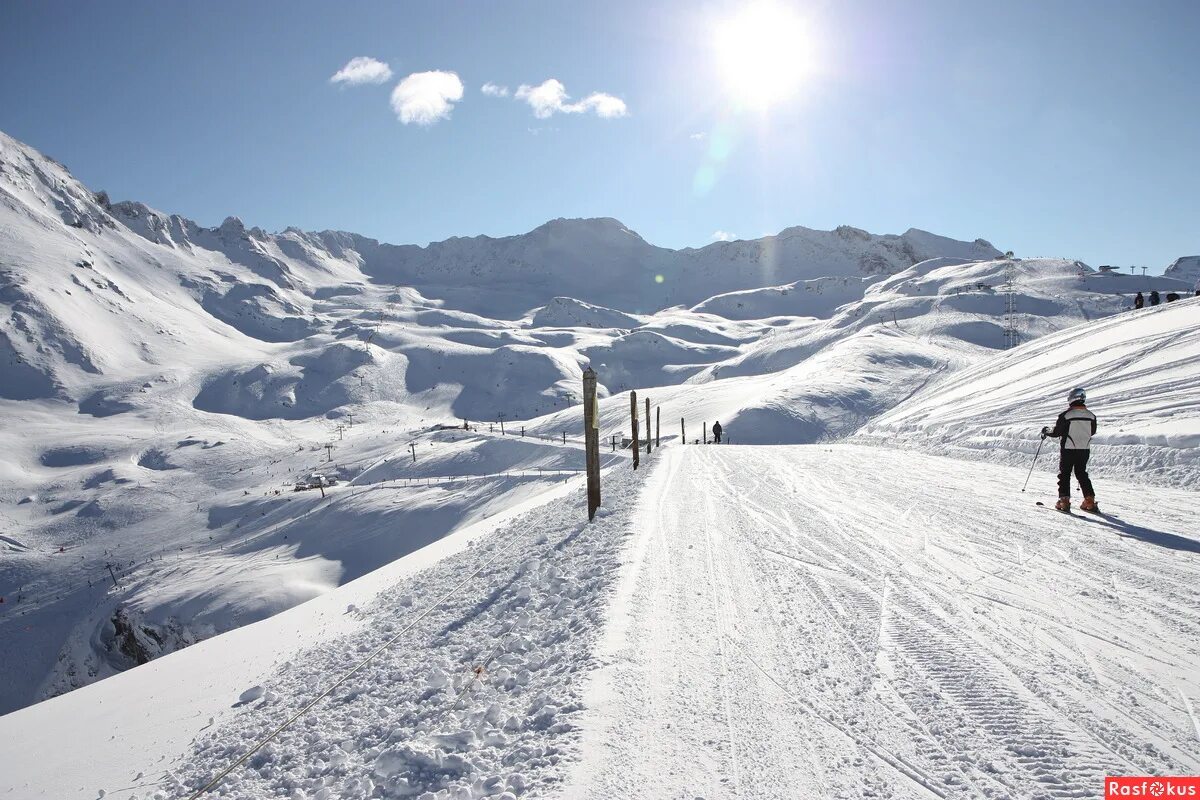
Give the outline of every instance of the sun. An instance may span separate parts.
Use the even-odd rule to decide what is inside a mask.
[[[714,40],[720,74],[727,90],[737,101],[756,108],[765,108],[784,101],[794,94],[810,71],[811,49],[807,27],[793,10],[779,3],[764,0],[748,5],[733,17],[716,22]]]

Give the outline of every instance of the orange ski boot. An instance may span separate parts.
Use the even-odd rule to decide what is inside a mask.
[[[1094,497],[1093,495],[1085,497],[1080,506],[1080,510],[1095,513],[1099,513],[1099,509]]]
[[[1060,497],[1055,505],[1055,509],[1062,512],[1069,512],[1071,508],[1070,497]]]

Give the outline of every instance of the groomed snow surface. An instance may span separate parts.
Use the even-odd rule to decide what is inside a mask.
[[[214,795],[242,798],[770,797],[1097,797],[1104,774],[1186,774],[1200,771],[1200,599],[1195,590],[1200,544],[1192,492],[1100,480],[1107,516],[1065,516],[1032,503],[1051,494],[1051,476],[1036,475],[1033,495],[1019,493],[1024,470],[873,447],[837,445],[779,447],[675,446],[648,457],[636,474],[624,463],[605,473],[606,506],[591,526],[584,521],[581,485],[572,478],[540,505],[460,533],[303,606],[1,719],[0,793],[22,798],[181,798],[200,786],[387,642],[378,655],[224,780]]]

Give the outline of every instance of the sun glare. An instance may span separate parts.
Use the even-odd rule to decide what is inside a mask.
[[[758,2],[744,8],[734,16],[716,23],[715,42],[720,73],[728,91],[737,101],[753,107],[765,108],[785,100],[798,89],[808,71],[811,55],[806,27],[793,10],[774,2]]]

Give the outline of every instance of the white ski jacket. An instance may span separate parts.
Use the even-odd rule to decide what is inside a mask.
[[[1097,417],[1085,406],[1081,404],[1071,406],[1057,418],[1055,427],[1046,435],[1061,439],[1061,450],[1090,450],[1090,441],[1097,428]]]

